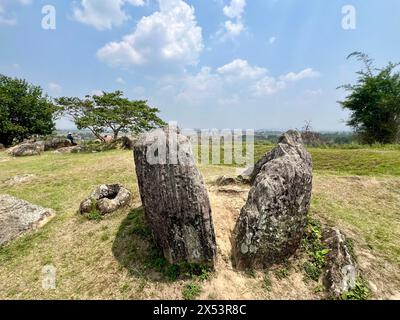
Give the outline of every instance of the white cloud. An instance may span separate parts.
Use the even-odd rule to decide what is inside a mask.
[[[230,106],[251,105],[260,105],[274,100],[274,96],[289,89],[298,82],[282,80],[288,75],[282,75],[282,76],[270,74],[266,68],[252,63],[244,59],[236,59],[228,63],[224,64],[219,67],[213,68],[206,66],[201,67],[199,71],[194,73],[187,70],[179,73],[168,73],[154,77],[151,85],[145,87],[138,83],[136,87],[132,87],[131,91],[136,99],[150,99],[150,103],[158,106],[168,113],[167,106],[172,108],[180,108],[210,106],[225,108]]]
[[[158,84],[159,88],[158,92],[161,97],[161,101],[166,99],[173,100],[178,104],[185,105],[202,105],[216,102],[220,105],[233,105],[244,104],[248,101],[253,100],[263,99],[284,90],[289,86],[289,82],[282,80],[282,77],[276,77],[269,74],[266,68],[252,65],[247,61],[242,59],[237,59],[214,70],[209,67],[203,67],[198,73],[193,75],[186,73],[182,76],[179,75],[165,79]]]
[[[123,9],[124,5],[128,4],[136,6],[142,6],[146,3],[142,0],[81,0],[80,6],[75,6],[73,10],[75,19],[82,23],[90,25],[99,30],[103,30],[110,29],[115,26],[119,26],[129,19],[129,17]]]
[[[270,36],[269,42],[271,45],[275,43],[276,39],[275,35],[274,37],[273,35],[271,38]]]
[[[235,18],[241,18],[242,15],[244,11],[246,4],[246,0],[231,0],[231,1],[230,5],[224,7],[223,10],[224,14],[228,17],[232,19]]]
[[[244,24],[240,21],[239,21],[235,23],[230,20],[229,20],[225,22],[225,26],[226,32],[225,36],[231,37],[232,38],[237,36],[241,34],[241,32],[245,29]]]
[[[221,40],[225,40],[227,38],[234,38],[238,36],[245,30],[245,26],[242,20],[242,16],[244,12],[246,5],[246,0],[231,0],[230,4],[224,7],[223,10],[224,15],[231,19],[224,22],[223,28],[218,31],[217,35],[221,37]]]
[[[62,86],[57,83],[53,82],[49,82],[51,83],[48,83],[48,87],[51,92],[55,94],[58,94],[62,92]]]
[[[182,102],[194,104],[199,105],[206,99],[212,97],[216,99],[220,93],[223,85],[218,75],[214,73],[210,67],[202,67],[199,73],[192,75],[185,75],[181,81],[178,80],[178,86],[167,88],[169,92],[176,92],[176,100]]]
[[[253,86],[254,93],[256,96],[260,96],[271,95],[277,93],[277,92],[286,88],[286,84],[284,81],[278,80],[273,77],[271,77],[267,76],[256,82]]]
[[[0,0],[0,25],[2,24],[4,25],[13,26],[17,24],[17,19],[14,17],[12,11],[10,14],[10,10],[11,12],[13,6],[18,5],[26,6],[32,3],[32,0],[17,0],[13,2],[11,1]]]
[[[134,32],[123,37],[122,41],[118,42],[111,42],[107,44],[96,53],[100,60],[112,66],[121,66],[125,67],[148,64],[170,66],[183,66],[196,64],[199,56],[203,49],[202,29],[197,24],[194,9],[182,0],[159,0],[159,10],[149,16],[143,17],[138,23]]]
[[[145,0],[128,0],[126,1],[132,5],[137,6],[144,6],[145,4]]]
[[[245,79],[255,79],[261,77],[267,73],[267,69],[255,66],[251,66],[247,60],[237,59],[217,69],[217,72],[225,77],[229,81]]]
[[[303,70],[298,73],[291,72],[287,74],[280,77],[281,80],[286,81],[298,81],[307,78],[313,78],[321,76],[319,75],[321,74],[317,71],[315,71],[311,68],[308,68]]]

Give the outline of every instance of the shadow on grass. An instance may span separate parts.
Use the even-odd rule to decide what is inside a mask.
[[[164,282],[169,282],[184,278],[191,278],[195,276],[206,279],[209,274],[209,268],[201,265],[185,263],[179,264],[170,264],[163,256],[162,252],[156,245],[153,239],[152,233],[147,225],[143,208],[139,208],[133,209],[123,221],[120,226],[113,244],[112,249],[113,254],[122,266],[128,269],[129,273],[134,276],[151,281]]]

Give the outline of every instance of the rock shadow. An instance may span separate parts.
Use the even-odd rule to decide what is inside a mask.
[[[155,244],[152,233],[146,222],[144,210],[141,206],[130,211],[126,218],[122,222],[116,235],[112,248],[113,255],[122,266],[127,269],[132,276],[143,278],[149,281],[164,282],[169,282],[184,278],[191,277],[195,275],[203,275],[209,271],[207,267],[195,264],[184,263],[177,265],[169,263],[164,257],[161,250]]]

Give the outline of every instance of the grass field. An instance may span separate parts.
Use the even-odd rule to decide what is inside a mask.
[[[57,215],[40,230],[17,239],[7,246],[0,249],[0,298],[5,299],[147,299],[156,298],[173,299],[190,298],[219,299],[319,299],[322,295],[316,290],[318,284],[305,281],[299,266],[295,263],[284,272],[279,272],[280,268],[266,272],[243,273],[234,270],[230,263],[230,233],[246,197],[246,190],[235,194],[221,193],[212,185],[216,178],[222,174],[233,175],[236,169],[231,166],[199,166],[205,179],[210,196],[217,239],[219,259],[215,272],[175,277],[177,271],[166,268],[162,259],[154,252],[146,229],[143,225],[132,155],[130,151],[115,150],[101,153],[60,155],[48,152],[40,156],[13,159],[4,153],[0,152],[0,191],[55,210]],[[321,149],[311,147],[315,170],[311,215],[339,226],[354,240],[360,266],[372,290],[372,298],[400,298],[400,150],[395,148]],[[130,208],[122,210],[100,221],[90,221],[76,214],[80,201],[87,196],[97,184],[118,182],[127,186],[134,193],[134,199]],[[57,268],[57,288],[53,290],[42,290],[42,267],[50,264]],[[30,182],[12,186],[1,183],[9,178],[21,174],[32,174],[36,177]],[[256,145],[256,156],[268,150],[270,146]]]

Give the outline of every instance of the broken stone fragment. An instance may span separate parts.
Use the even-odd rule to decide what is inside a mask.
[[[89,197],[81,202],[79,212],[82,214],[87,214],[94,211],[98,211],[102,215],[108,214],[113,212],[127,205],[131,199],[131,193],[123,186],[119,184],[111,184],[107,185],[100,185],[93,191]]]
[[[358,270],[356,260],[345,236],[339,229],[328,227],[323,230],[322,241],[325,247],[330,250],[325,259],[326,263],[324,270],[323,281],[331,297],[338,298],[344,293],[354,288],[355,286],[358,274]]]
[[[147,221],[153,233],[156,244],[163,252],[165,258],[171,263],[179,263],[184,262],[214,265],[216,257],[216,243],[212,219],[210,201],[202,177],[195,164],[191,148],[190,140],[179,132],[178,128],[169,127],[161,129],[156,129],[141,135],[134,144],[134,156],[140,193]]]
[[[234,231],[233,258],[237,268],[243,269],[268,266],[274,263],[280,263],[293,254],[298,248],[305,229],[310,202],[312,187],[312,161],[302,142],[300,134],[296,131],[289,131],[280,138],[278,146],[266,154],[257,162],[251,175],[252,186],[250,190],[246,204],[242,209]]]

